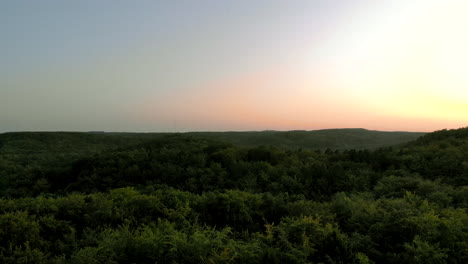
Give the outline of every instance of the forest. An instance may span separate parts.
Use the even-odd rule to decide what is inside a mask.
[[[392,146],[385,144],[360,145],[355,142],[347,144],[348,148],[337,148],[330,144],[312,145],[259,141],[266,144],[241,144],[242,135],[229,139],[230,133],[216,136],[209,133],[124,134],[92,133],[0,133],[0,263],[290,263],[410,263],[415,264],[468,263],[468,127],[415,135],[397,141],[393,133]],[[280,137],[292,137],[285,132]]]

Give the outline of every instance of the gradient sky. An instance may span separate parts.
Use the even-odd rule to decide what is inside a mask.
[[[116,131],[170,131],[281,130],[359,127],[378,130],[430,131],[468,126],[468,0],[333,0],[301,1],[247,0],[225,1],[214,0],[120,1],[116,0],[42,1],[2,0],[0,6],[0,131],[89,131],[93,130]]]

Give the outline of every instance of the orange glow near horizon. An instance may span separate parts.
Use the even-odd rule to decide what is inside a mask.
[[[374,108],[359,101],[359,97],[327,82],[327,75],[315,77],[312,81],[309,75],[295,71],[292,75],[286,69],[279,69],[274,71],[264,72],[242,76],[235,79],[225,80],[199,87],[194,87],[191,92],[171,95],[176,101],[149,100],[143,105],[141,115],[146,121],[155,122],[164,118],[166,123],[171,123],[175,126],[173,130],[186,131],[208,130],[212,131],[229,130],[239,130],[238,126],[248,130],[311,130],[329,128],[364,128],[376,130],[395,131],[415,131],[428,132],[447,127],[457,127],[464,114],[468,112],[464,105],[455,105],[438,100],[434,101],[423,99],[414,109],[394,107],[392,112],[378,111]],[[421,100],[421,96],[415,95],[405,96],[405,100]],[[446,119],[443,112],[435,112],[440,108],[452,115],[453,119]],[[459,116],[454,116],[450,111],[456,109],[461,110]],[[408,107],[410,103],[400,99],[401,106]],[[423,112],[428,108],[434,108],[433,113]]]

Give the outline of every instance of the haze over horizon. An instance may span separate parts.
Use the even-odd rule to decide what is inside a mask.
[[[181,0],[167,1],[109,1],[7,0],[0,3],[0,133],[11,131],[95,131],[166,132],[206,131],[310,130],[353,127],[384,131],[413,131],[424,132],[468,126],[468,34],[468,2],[460,0],[399,0],[373,1],[369,0],[295,1],[264,0],[252,1]]]

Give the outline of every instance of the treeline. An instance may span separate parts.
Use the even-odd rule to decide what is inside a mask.
[[[12,152],[0,156],[0,177],[4,198],[0,200],[0,262],[7,263],[292,263],[468,263],[468,128],[428,134],[413,142],[397,148],[336,151],[287,150],[271,146],[247,148],[203,138],[183,135],[168,136],[157,140],[119,148],[102,146],[106,151],[63,159],[59,162],[45,157],[33,166],[19,162]]]
[[[237,147],[230,144],[200,138],[177,135],[127,148],[119,149],[79,159],[71,163],[64,163],[60,166],[49,163],[26,169],[17,163],[3,163],[2,170],[6,172],[22,171],[21,176],[16,173],[6,174],[4,187],[6,196],[15,197],[33,196],[43,193],[59,193],[78,192],[89,193],[130,186],[164,185],[195,193],[217,190],[239,189],[255,193],[270,192],[276,194],[284,192],[303,195],[308,199],[325,200],[337,192],[372,191],[379,180],[386,176],[395,176],[412,179],[427,179],[437,182],[434,184],[450,188],[468,185],[468,144],[465,139],[448,138],[444,140],[433,141],[429,144],[424,144],[425,138],[398,149],[358,150],[334,151],[284,150],[271,146],[248,148]]]

